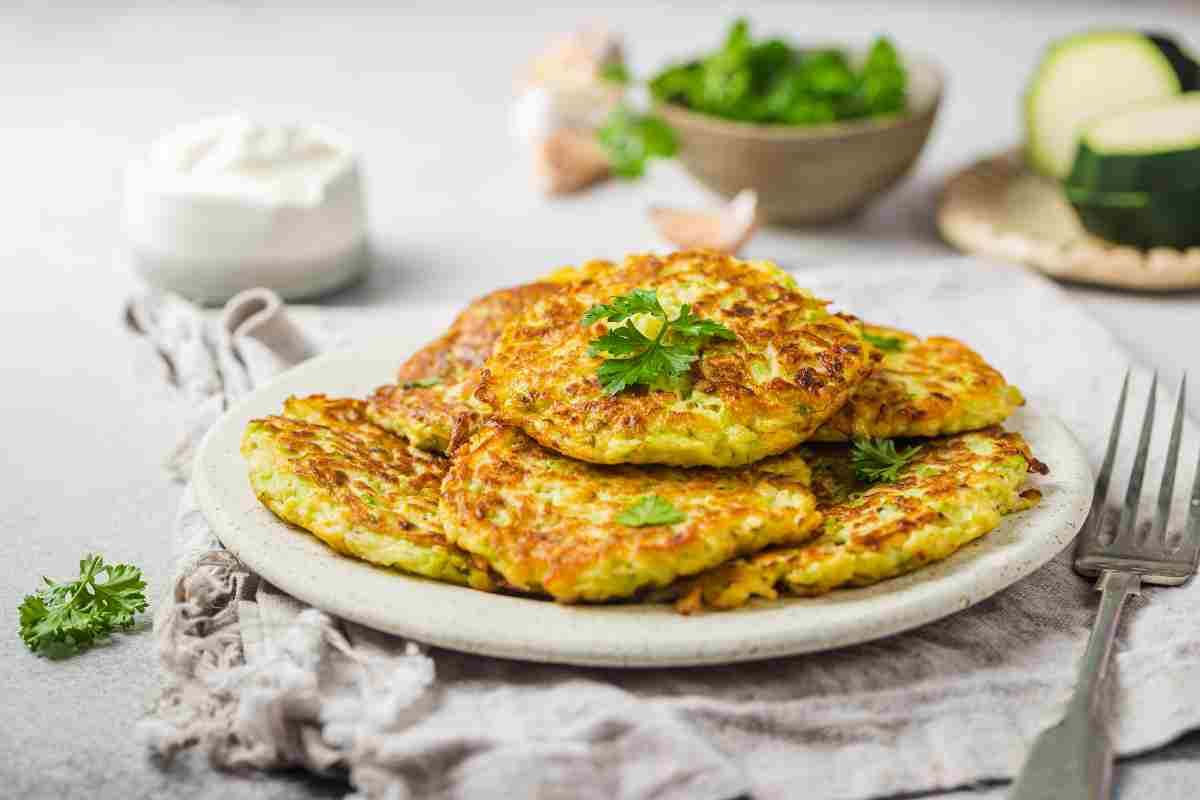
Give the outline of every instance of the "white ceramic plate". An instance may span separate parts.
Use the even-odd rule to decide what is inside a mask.
[[[281,589],[323,610],[377,629],[451,649],[526,660],[605,666],[656,666],[725,663],[824,650],[872,640],[921,625],[971,606],[1034,571],[1066,546],[1081,525],[1091,501],[1092,477],[1083,451],[1058,419],[1024,409],[1009,424],[1024,434],[1037,456],[1051,467],[1050,476],[1035,479],[1045,498],[1035,510],[1009,517],[999,528],[946,560],[912,574],[867,588],[837,591],[819,598],[796,598],[763,603],[735,611],[683,616],[664,605],[565,606],[545,601],[489,594],[409,576],[335,554],[312,536],[277,519],[254,498],[238,448],[247,420],[277,412],[288,395],[318,393],[359,397],[388,380],[414,343],[400,339],[353,351],[329,354],[297,367],[252,394],[218,422],[207,436],[196,464],[194,484],[200,506],[222,542],[246,564]]]

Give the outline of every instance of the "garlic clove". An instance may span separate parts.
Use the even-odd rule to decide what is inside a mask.
[[[621,100],[623,95],[621,87],[610,87],[595,85],[569,90],[547,86],[532,86],[524,90],[516,97],[510,112],[510,130],[517,140],[528,143],[537,143],[555,130],[566,127],[581,128],[597,128]]]
[[[594,27],[564,34],[556,38],[547,49],[537,56],[530,66],[526,77],[527,83],[567,89],[579,88],[600,82],[600,71],[605,65],[623,62],[622,49],[618,38],[611,32],[599,27]]]
[[[559,128],[534,145],[535,169],[544,190],[549,194],[564,194],[582,190],[608,177],[610,170],[608,158],[590,130],[582,130],[575,128]]]
[[[603,79],[600,74],[606,65],[623,62],[620,43],[610,32],[597,28],[579,31],[561,36],[532,63],[519,87],[513,113],[513,126],[519,138],[533,142],[547,131],[562,127],[594,127],[600,125],[603,120],[624,97],[626,87]]]
[[[748,189],[742,191],[718,210],[712,211],[685,210],[656,207],[650,210],[651,219],[662,237],[681,249],[706,248],[734,255],[746,244],[757,228],[757,193]]]
[[[601,72],[606,65],[623,62],[620,42],[612,33],[600,28],[591,28],[560,36],[530,66],[511,112],[511,127],[515,136],[533,149],[535,171],[544,190],[551,195],[579,191],[608,177],[611,171],[608,158],[594,138],[594,131],[625,95],[625,87],[602,79]]]

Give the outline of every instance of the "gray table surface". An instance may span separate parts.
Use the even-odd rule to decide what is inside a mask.
[[[0,732],[0,795],[8,797],[267,797],[339,795],[340,787],[291,776],[249,779],[214,774],[195,758],[166,773],[150,766],[130,734],[157,682],[151,635],[144,629],[76,659],[53,663],[30,655],[15,635],[17,605],[41,575],[72,575],[78,556],[91,549],[145,566],[153,597],[161,593],[170,567],[168,529],[177,494],[160,467],[175,430],[171,394],[137,378],[132,346],[120,323],[121,301],[139,286],[120,254],[119,181],[122,165],[164,127],[235,109],[263,117],[319,120],[348,132],[365,155],[376,265],[368,280],[329,302],[407,307],[454,303],[580,259],[659,247],[643,211],[652,203],[702,204],[706,196],[672,164],[637,185],[611,184],[584,196],[551,202],[537,196],[504,128],[513,74],[550,34],[595,19],[608,20],[626,34],[633,66],[644,74],[667,57],[714,43],[731,13],[723,6],[618,2],[607,10],[546,9],[513,2],[326,9],[229,2],[169,10],[159,7],[0,10],[3,173],[1,257],[9,282],[0,296],[0,487],[0,539],[11,547],[0,565],[0,672],[4,685]],[[741,4],[760,28],[821,40],[862,40],[885,30],[906,46],[933,53],[950,74],[949,98],[919,168],[901,187],[851,223],[817,231],[765,231],[748,251],[795,268],[834,262],[908,263],[951,253],[937,238],[930,216],[940,177],[978,155],[1009,146],[1019,137],[1018,97],[1039,50],[1050,37],[1082,27],[1118,24],[1172,29],[1200,45],[1200,18],[1193,4],[1129,7],[1071,3],[812,3]],[[1196,366],[1200,294],[1152,296],[1071,287],[1071,291],[1139,357],[1171,377]],[[1188,798],[1200,780],[1195,740],[1126,769],[1121,796],[1136,799],[1139,776],[1164,770]]]

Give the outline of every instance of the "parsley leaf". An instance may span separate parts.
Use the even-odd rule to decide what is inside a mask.
[[[655,290],[637,288],[628,294],[614,298],[611,303],[594,305],[586,312],[582,322],[585,326],[593,324],[601,319],[605,319],[615,322],[620,322],[637,313],[648,313],[665,318],[665,313],[659,302]]]
[[[683,304],[680,310],[679,316],[670,323],[673,332],[680,336],[696,338],[717,338],[725,340],[735,340],[736,336],[732,331],[719,323],[702,319],[694,315],[689,304]]]
[[[869,343],[878,349],[884,352],[902,352],[905,348],[903,340],[897,337],[879,336],[868,333],[864,333],[863,338]]]
[[[648,495],[641,498],[615,517],[618,523],[630,527],[638,527],[673,524],[684,521],[687,517],[669,502],[657,495]]]
[[[857,93],[867,113],[876,115],[903,111],[906,105],[906,91],[907,75],[893,44],[886,38],[879,38],[872,47],[862,70]]]
[[[607,154],[614,174],[620,177],[630,179],[639,177],[644,174],[646,162],[655,157],[670,158],[678,151],[678,143],[674,132],[670,126],[658,117],[648,114],[639,114],[622,104],[613,109],[597,132],[597,139]]]
[[[594,356],[606,353],[615,356],[632,356],[653,348],[654,340],[647,337],[631,324],[626,324],[609,330],[603,335],[593,340],[589,344],[588,355]],[[583,324],[588,324],[586,315]]]
[[[435,385],[439,385],[442,381],[441,378],[435,377],[430,378],[425,378],[406,381],[402,382],[402,388],[406,389],[419,388],[427,388]]]
[[[869,483],[893,482],[898,478],[900,473],[922,450],[921,446],[917,445],[898,451],[892,439],[856,439],[852,445],[851,462],[856,478]]]
[[[54,658],[81,652],[117,629],[129,629],[133,624],[135,614],[146,610],[145,585],[141,571],[136,567],[124,564],[106,564],[99,555],[87,555],[80,562],[80,572],[78,580],[58,583],[43,577],[46,586],[34,594],[26,596],[19,608],[20,636],[32,651]],[[98,579],[103,572],[105,580]]]
[[[650,347],[626,359],[606,359],[596,373],[607,395],[615,395],[629,387],[638,384],[663,388],[676,388],[671,378],[678,378],[686,374],[697,355],[681,346],[661,346],[651,342]]]
[[[601,66],[599,73],[599,77],[603,80],[617,84],[624,85],[629,84],[632,79],[628,69],[625,64],[618,62],[610,62]]]
[[[700,348],[710,339],[735,340],[737,335],[720,323],[696,317],[688,304],[682,306],[677,317],[671,319],[661,305],[654,290],[639,289],[613,299],[610,303],[593,305],[584,315],[581,322],[586,327],[605,320],[622,324],[609,330],[589,343],[588,354],[592,356],[607,355],[596,374],[607,395],[614,395],[633,385],[681,389],[685,388],[683,379],[699,355]],[[649,314],[662,321],[656,337],[651,339],[635,327],[631,318],[636,314]]]

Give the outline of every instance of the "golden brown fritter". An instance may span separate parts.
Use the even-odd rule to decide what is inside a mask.
[[[1017,388],[1008,384],[1002,375],[966,345],[952,338],[932,337],[924,340],[899,330],[868,324],[863,327],[870,340],[878,344],[884,353],[883,361],[854,392],[848,401],[812,436],[811,441],[835,442],[861,438],[930,437],[984,428],[1004,421],[1025,401]]]
[[[517,589],[549,594],[561,601],[596,601],[627,597],[644,588],[665,586],[677,577],[692,574],[770,545],[806,541],[820,522],[807,484],[809,470],[798,457],[782,457],[768,472],[755,466],[737,469],[683,469],[657,466],[595,465],[571,459],[544,448],[518,429],[491,421],[457,451],[442,489],[441,516],[446,536],[460,546],[484,558]],[[684,516],[679,522],[630,527],[623,512],[655,495]]]
[[[571,290],[541,299],[505,329],[485,367],[478,396],[493,407],[498,418],[520,428],[547,447],[576,458],[599,463],[650,463],[725,466],[746,464],[786,450],[805,440],[842,405],[868,374],[879,354],[864,342],[858,320],[826,312],[826,303],[798,289],[790,276],[769,262],[749,262],[708,251],[683,251],[666,257],[630,256],[621,266],[573,284]],[[581,319],[592,304],[604,303],[639,288],[656,290],[661,304],[672,318],[688,303],[699,317],[720,323],[736,333],[736,341],[709,340],[692,366],[690,392],[637,386],[609,397],[596,376],[604,357],[589,354],[589,343],[607,330],[610,322],[581,326]],[[632,319],[644,335],[655,336],[658,319],[641,313]]]
[[[413,448],[404,440],[368,422],[363,401],[316,396],[288,399],[281,415],[250,421],[243,438],[242,452],[248,463],[251,486],[259,500],[280,518],[309,531],[338,552],[427,577],[484,589],[494,588],[495,582],[485,563],[449,543],[442,534],[438,516],[439,488],[448,466],[446,458]]]
[[[406,437],[418,447],[439,452],[447,452],[457,424],[464,439],[490,410],[473,396],[479,385],[479,372],[505,325],[533,302],[561,290],[564,285],[612,266],[606,261],[587,262],[581,269],[562,269],[533,283],[495,291],[472,302],[458,315],[447,332],[411,356],[399,369],[396,384],[381,387],[369,398],[367,414],[374,423]]]
[[[854,477],[848,445],[806,445],[798,449],[812,469],[812,487],[824,519],[821,536],[809,545],[770,549],[750,558],[734,560],[673,587],[681,611],[737,608],[756,597],[773,599],[780,594],[818,595],[843,586],[864,586],[914,570],[946,557],[995,528],[1003,515],[1032,507],[1041,497],[1036,489],[1021,490],[1027,472],[1045,473],[1048,469],[1032,456],[1022,436],[993,428],[920,443],[923,449],[894,482],[869,486]]]

